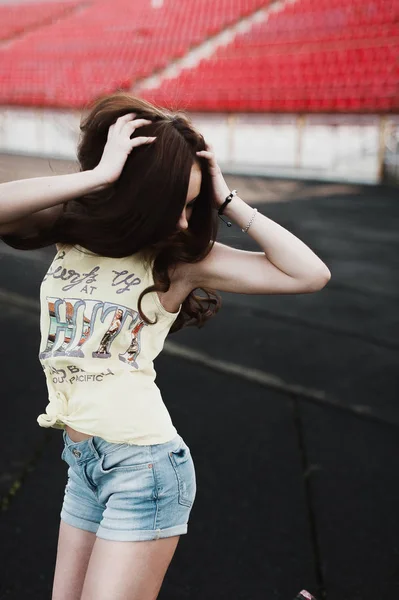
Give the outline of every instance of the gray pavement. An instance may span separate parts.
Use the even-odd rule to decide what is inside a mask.
[[[157,364],[158,382],[176,427],[190,447],[196,467],[198,491],[187,535],[182,537],[159,596],[160,600],[262,600],[291,600],[300,589],[306,588],[322,600],[391,600],[399,590],[399,522],[397,512],[399,489],[395,475],[399,465],[398,442],[399,322],[397,307],[399,292],[399,212],[398,193],[395,189],[225,176],[230,186],[238,189],[242,197],[300,237],[328,264],[333,278],[320,293],[294,296],[241,296],[223,293],[223,308],[203,330],[188,329],[172,336]],[[6,408],[0,454],[0,599],[50,599],[60,511],[67,468],[60,458],[62,443],[60,431],[40,429],[35,420],[47,403],[45,383],[37,356],[39,344],[38,298],[40,282],[55,249],[26,252],[14,251],[0,242],[0,298],[2,399]],[[51,174],[48,161],[2,156],[0,160],[0,180]],[[220,239],[240,248],[253,249],[252,241],[237,228],[226,229],[221,223]],[[71,163],[50,161],[56,172],[71,172]]]

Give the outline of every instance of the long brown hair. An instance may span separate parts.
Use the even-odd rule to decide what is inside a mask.
[[[166,292],[170,286],[169,269],[179,262],[198,262],[210,252],[216,238],[217,228],[217,216],[212,206],[212,186],[206,159],[198,157],[195,152],[206,149],[203,136],[195,128],[186,114],[158,107],[149,102],[122,91],[101,97],[95,101],[86,117],[82,117],[80,127],[81,133],[77,153],[80,171],[91,170],[100,162],[110,126],[122,115],[134,112],[137,118],[147,118],[153,122],[137,129],[132,136],[158,136],[154,142],[134,148],[127,159],[119,179],[107,188],[67,201],[63,206],[63,212],[52,225],[30,237],[23,238],[16,235],[1,236],[6,243],[18,249],[35,249],[58,243],[78,245],[101,256],[118,258],[132,255],[141,251],[153,268],[154,285],[141,292],[138,309],[143,319],[151,323],[141,310],[141,301],[146,292]],[[213,291],[200,288],[204,294],[198,295],[193,289],[183,303],[180,313],[170,331],[176,331],[186,325],[202,326],[207,319],[214,315],[220,305],[220,296]],[[186,201],[191,169],[195,161],[201,169],[202,177],[200,195],[194,204],[187,231],[176,232],[176,226]]]

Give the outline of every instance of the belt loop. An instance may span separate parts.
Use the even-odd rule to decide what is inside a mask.
[[[100,460],[101,456],[98,451],[96,447],[94,442],[94,438],[96,436],[93,436],[93,437],[88,439],[88,444],[96,458]]]

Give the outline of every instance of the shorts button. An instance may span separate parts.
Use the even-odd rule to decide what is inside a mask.
[[[75,449],[73,449],[72,452],[75,456],[79,458],[81,456],[81,452],[79,450]]]

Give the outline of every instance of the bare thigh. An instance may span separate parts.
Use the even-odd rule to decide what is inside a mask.
[[[135,600],[156,600],[167,570],[176,549],[180,536],[173,536],[156,540],[127,542],[121,541],[111,541],[97,538],[92,552],[84,583],[81,600]]]
[[[56,563],[53,586],[52,600],[80,600],[85,576],[90,557],[96,538],[96,534],[76,528],[68,524],[61,520],[59,532]]]

